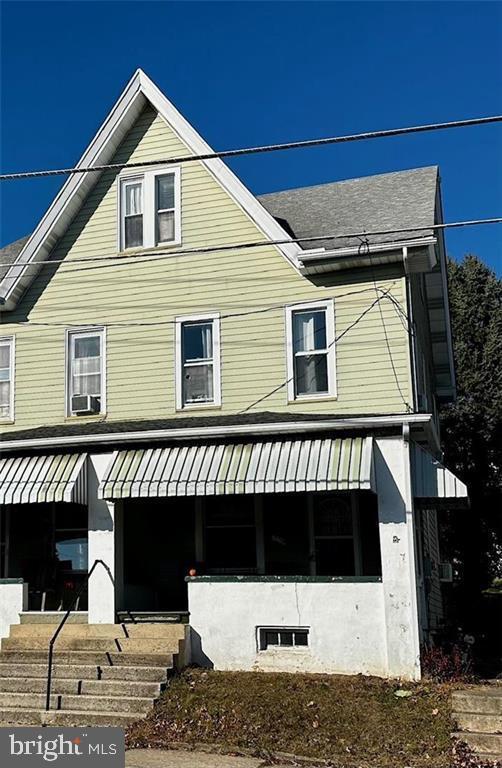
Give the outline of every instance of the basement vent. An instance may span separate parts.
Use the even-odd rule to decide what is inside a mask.
[[[258,630],[258,638],[259,650],[264,650],[278,648],[304,648],[309,646],[309,628],[275,627],[260,627]]]

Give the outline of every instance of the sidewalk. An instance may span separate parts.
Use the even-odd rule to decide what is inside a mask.
[[[126,768],[260,768],[266,764],[260,759],[194,751],[175,750],[141,749],[126,750]],[[273,768],[282,768],[277,765]]]

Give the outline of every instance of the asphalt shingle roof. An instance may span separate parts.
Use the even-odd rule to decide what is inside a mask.
[[[298,238],[304,237],[390,229],[397,229],[401,227],[428,226],[435,223],[436,190],[438,175],[438,166],[420,168],[364,177],[307,187],[298,188],[256,196],[262,205],[278,220],[288,232]],[[24,237],[0,249],[0,280],[9,268],[4,265],[14,261],[29,238]],[[303,248],[352,246],[357,242],[353,239],[339,239],[332,241],[302,242]],[[416,231],[397,236],[393,235],[371,236],[371,242],[390,242],[397,239],[403,240],[431,234],[431,231]]]
[[[331,183],[282,191],[258,196],[258,200],[275,218],[285,220],[296,238],[313,236],[378,231],[403,227],[429,226],[435,223],[435,209],[438,166],[427,167],[352,179]],[[303,241],[302,248],[340,248],[357,244],[357,239],[338,239],[312,242]],[[433,232],[429,231],[418,231],[397,235],[371,236],[371,242],[386,242],[423,237]]]
[[[298,432],[302,434],[302,426],[303,422],[325,421],[330,419],[357,418],[361,414],[296,414],[273,412],[259,412],[253,413],[229,415],[180,417],[168,419],[111,421],[98,421],[90,423],[72,424],[63,424],[37,427],[33,429],[14,431],[0,439],[11,441],[28,441],[36,439],[40,439],[72,437],[76,438],[86,435],[110,435],[110,442],[116,442],[115,437],[120,443],[120,434],[125,433],[139,433],[150,430],[165,430],[167,438],[170,430],[191,428],[220,427],[227,427],[239,425],[252,427],[257,424],[277,424],[278,428],[283,423],[298,422]]]
[[[13,262],[17,257],[28,240],[30,236],[26,236],[0,249],[0,281],[5,275],[9,268],[7,265]]]

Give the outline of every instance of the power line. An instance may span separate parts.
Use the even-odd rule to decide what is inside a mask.
[[[275,240],[267,240],[180,249],[176,250],[152,252],[125,255],[121,254],[102,256],[79,257],[68,259],[54,259],[24,262],[19,260],[12,262],[2,263],[3,267],[19,267],[35,265],[46,266],[61,264],[108,262],[100,266],[107,267],[109,262],[118,262],[122,265],[129,265],[137,261],[146,262],[169,257],[249,249],[274,245],[298,244],[306,242],[332,241],[340,239],[365,239],[369,236],[381,236],[395,234],[402,234],[461,227],[496,224],[502,223],[502,216],[485,219],[476,219],[444,223],[415,226],[398,229],[356,232],[341,234],[331,234]],[[393,244],[384,242],[382,243],[370,243],[370,245],[377,245]]]
[[[187,155],[144,162],[104,164],[103,165],[22,172],[9,173],[0,175],[1,181],[62,175],[83,174],[89,172],[101,172],[105,170],[121,170],[125,168],[132,168],[176,164],[221,158],[229,158],[262,153],[320,146],[364,140],[389,137],[447,129],[489,124],[502,121],[502,116],[490,116],[454,121],[359,133],[341,136],[304,140],[293,142],[265,145],[193,155]]]
[[[157,319],[146,321],[125,321],[90,323],[83,324],[78,322],[64,321],[54,322],[56,321],[13,321],[10,325],[42,327],[67,328],[73,326],[84,326],[89,329],[102,327],[113,328],[151,327],[176,325],[176,320]],[[291,302],[277,304],[233,313],[223,313],[219,315],[220,320],[238,317],[243,317],[258,314],[262,314],[273,311],[283,310],[288,306],[293,306],[295,302]],[[316,297],[316,301],[326,301],[334,298],[335,302],[347,297],[373,291],[374,287],[347,292],[336,296],[331,295],[327,297]],[[392,288],[396,282],[395,280],[385,289],[377,286],[377,290],[385,297],[389,297]],[[174,309],[167,305],[166,309]],[[299,300],[298,304],[303,303]]]

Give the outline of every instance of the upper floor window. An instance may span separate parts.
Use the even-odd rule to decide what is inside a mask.
[[[86,415],[105,412],[104,351],[104,329],[83,329],[68,331],[68,415]]]
[[[4,337],[0,339],[0,419],[7,420],[13,420],[14,416],[14,337]]]
[[[334,309],[332,299],[326,302],[300,305],[286,308],[287,339],[288,397],[290,401],[302,398],[329,396],[336,396],[335,362]]]
[[[195,317],[178,318],[176,324],[176,404],[178,408],[200,405],[221,405],[220,376],[220,348],[219,315],[203,315]]]
[[[181,240],[181,209],[180,186],[180,168],[174,168],[167,170],[154,170],[120,178],[119,212],[120,222],[120,251],[136,248],[150,248],[160,245],[180,244]]]

